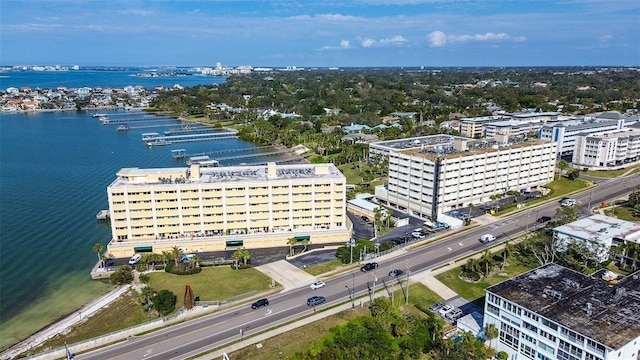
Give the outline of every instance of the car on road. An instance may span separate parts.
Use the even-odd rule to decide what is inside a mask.
[[[389,276],[393,278],[394,277],[400,276],[404,273],[403,271],[399,269],[396,269],[389,272]]]
[[[440,315],[445,316],[447,313],[451,312],[454,308],[454,306],[450,304],[446,304],[446,305],[439,309],[438,312]]]
[[[251,308],[254,309],[254,310],[260,308],[258,307],[268,306],[269,304],[269,303],[268,299],[264,298],[259,300],[258,300],[251,305]]]
[[[128,262],[130,265],[134,265],[138,263],[141,259],[141,254],[137,253],[130,258]]]
[[[560,205],[563,207],[572,207],[576,205],[576,200],[571,198],[565,198],[561,200]]]
[[[432,305],[431,304],[430,310],[433,311],[437,311],[444,306],[445,306],[445,303],[443,302],[438,302]]]
[[[536,220],[539,223],[543,223],[551,220],[551,217],[549,216],[542,216]]]
[[[496,238],[494,235],[490,234],[485,234],[480,237],[480,242],[484,243],[488,243],[496,240]]]
[[[377,268],[378,267],[378,263],[374,262],[370,262],[372,263],[367,263],[362,266],[361,265],[360,271],[365,272],[373,270]]]
[[[326,285],[325,282],[321,281],[316,281],[310,285],[310,289],[313,290],[315,290],[324,287]]]
[[[463,313],[462,314],[462,310],[458,308],[455,308],[449,312],[445,315],[445,318],[450,320],[453,321],[454,321],[461,317]]]
[[[326,298],[323,296],[313,296],[309,298],[308,297],[307,304],[309,306],[314,306],[325,303],[326,302]]]

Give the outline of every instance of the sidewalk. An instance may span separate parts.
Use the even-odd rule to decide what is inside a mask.
[[[0,359],[11,359],[20,354],[39,345],[58,334],[66,331],[71,327],[84,320],[103,308],[129,290],[131,286],[120,286],[88,304],[65,318],[40,331],[19,343],[16,344],[2,352]]]

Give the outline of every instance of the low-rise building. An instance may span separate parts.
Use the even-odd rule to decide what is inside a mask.
[[[580,360],[635,360],[639,358],[640,344],[640,272],[624,277],[603,269],[591,275],[585,275],[555,264],[551,263],[487,288],[485,298],[484,329],[493,324],[499,331],[498,338],[489,343],[498,350],[507,352],[510,359],[549,360],[553,359]]]
[[[351,237],[351,226],[346,215],[346,178],[333,164],[277,165],[270,163],[266,166],[203,167],[194,164],[188,168],[157,168],[151,169],[125,168],[117,171],[117,179],[107,187],[111,220],[112,239],[108,246],[108,253],[117,256],[129,256],[137,251],[163,252],[177,246],[205,251],[225,250],[239,247],[252,248],[287,246],[289,239],[294,238],[299,241],[308,240],[314,243],[343,243]]]
[[[563,249],[569,241],[576,241],[580,242],[589,248],[600,261],[604,261],[609,258],[609,252],[612,246],[616,246],[626,242],[640,243],[640,224],[606,216],[605,215],[595,214],[558,227],[554,228],[554,238],[558,240],[557,244]]]

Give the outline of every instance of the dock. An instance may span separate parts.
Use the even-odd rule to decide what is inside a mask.
[[[143,123],[147,122],[168,121],[175,121],[176,119],[172,117],[168,116],[143,115],[125,116],[121,116],[114,118],[109,115],[100,114],[103,115],[98,118],[102,125],[118,125],[130,123]]]
[[[152,133],[142,133],[142,141],[148,146],[158,146],[179,143],[218,140],[237,138],[237,132],[233,131],[221,131],[219,132],[197,133],[198,134],[179,135],[163,136],[156,132]]]
[[[110,211],[108,210],[102,210],[96,215],[96,219],[99,221],[103,221],[110,220]]]

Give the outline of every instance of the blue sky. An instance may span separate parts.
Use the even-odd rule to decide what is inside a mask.
[[[277,1],[193,0],[158,0],[154,1],[122,0],[1,0],[0,5],[0,64],[87,65],[211,66],[218,62],[227,65],[322,67],[389,66],[640,66],[640,1],[634,0],[284,0]]]

